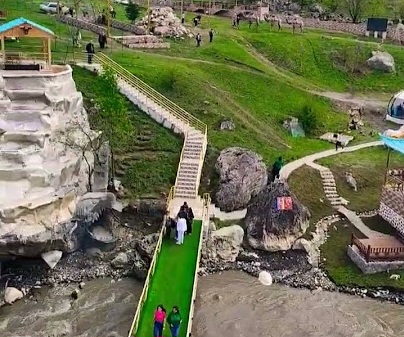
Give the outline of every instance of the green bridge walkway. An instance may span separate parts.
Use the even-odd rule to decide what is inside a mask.
[[[137,331],[131,331],[131,336],[140,337],[149,337],[153,335],[154,312],[160,303],[167,309],[167,314],[170,312],[173,306],[178,305],[183,319],[180,331],[179,337],[186,337],[193,291],[195,272],[196,271],[202,227],[202,221],[196,220],[193,224],[193,234],[185,237],[183,245],[177,245],[173,239],[163,239],[160,252],[158,256],[154,273],[151,277],[146,299],[140,313],[139,322]],[[163,336],[171,336],[168,324],[166,324]]]

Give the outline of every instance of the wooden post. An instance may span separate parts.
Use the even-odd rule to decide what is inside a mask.
[[[151,19],[151,15],[150,10],[151,12],[150,4],[150,0],[148,0],[147,3],[148,16],[147,31],[147,35],[151,34],[150,33],[150,27]]]
[[[384,185],[386,185],[387,181],[389,166],[390,160],[391,149],[389,146],[388,151],[387,157],[386,168],[385,177],[384,181]]]
[[[366,262],[369,262],[370,256],[371,247],[369,244],[368,247],[366,255]]]
[[[51,57],[51,38],[48,38],[47,41],[47,56],[48,66],[51,67],[52,60]]]
[[[107,3],[108,8],[107,9],[107,36],[109,39],[110,35],[110,20],[111,20],[110,18],[111,14],[110,10],[111,4],[111,0],[108,0]]]
[[[3,62],[3,66],[4,65],[6,64],[6,60],[5,47],[4,36],[1,36],[1,50]]]

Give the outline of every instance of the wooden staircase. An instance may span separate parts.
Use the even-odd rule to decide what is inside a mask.
[[[175,132],[184,136],[184,142],[179,162],[175,184],[173,191],[173,197],[171,211],[173,216],[177,214],[179,205],[186,201],[193,207],[196,216],[202,214],[203,204],[203,200],[198,196],[198,192],[202,170],[207,144],[207,126],[202,122],[149,86],[120,65],[102,53],[98,53],[94,55],[93,64],[90,66],[84,62],[75,62],[80,66],[92,69],[99,69],[108,68],[113,71],[117,79],[118,85],[121,91],[127,98],[155,120]]]

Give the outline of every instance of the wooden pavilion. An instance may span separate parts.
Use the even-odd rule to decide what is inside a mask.
[[[49,68],[51,64],[51,41],[55,38],[55,34],[49,29],[22,17],[8,22],[0,26],[1,56],[1,62],[4,70],[39,70],[44,67]],[[6,52],[5,40],[10,37],[19,40],[36,38],[42,41],[41,52],[27,52],[19,47],[17,51]]]

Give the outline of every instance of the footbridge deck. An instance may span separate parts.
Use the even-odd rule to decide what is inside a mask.
[[[154,312],[157,306],[162,304],[169,312],[174,305],[179,307],[183,320],[181,325],[179,337],[184,337],[188,336],[192,325],[192,312],[194,287],[196,284],[197,271],[199,263],[200,248],[202,237],[202,221],[198,220],[193,223],[193,233],[185,238],[183,245],[176,245],[174,240],[163,237],[160,250],[158,253],[154,268],[154,272],[149,279],[149,283],[145,285],[145,293],[136,316],[130,332],[130,336],[139,337],[147,337],[152,335],[153,331],[153,324]],[[169,336],[170,334],[168,325],[166,324],[163,336]]]

